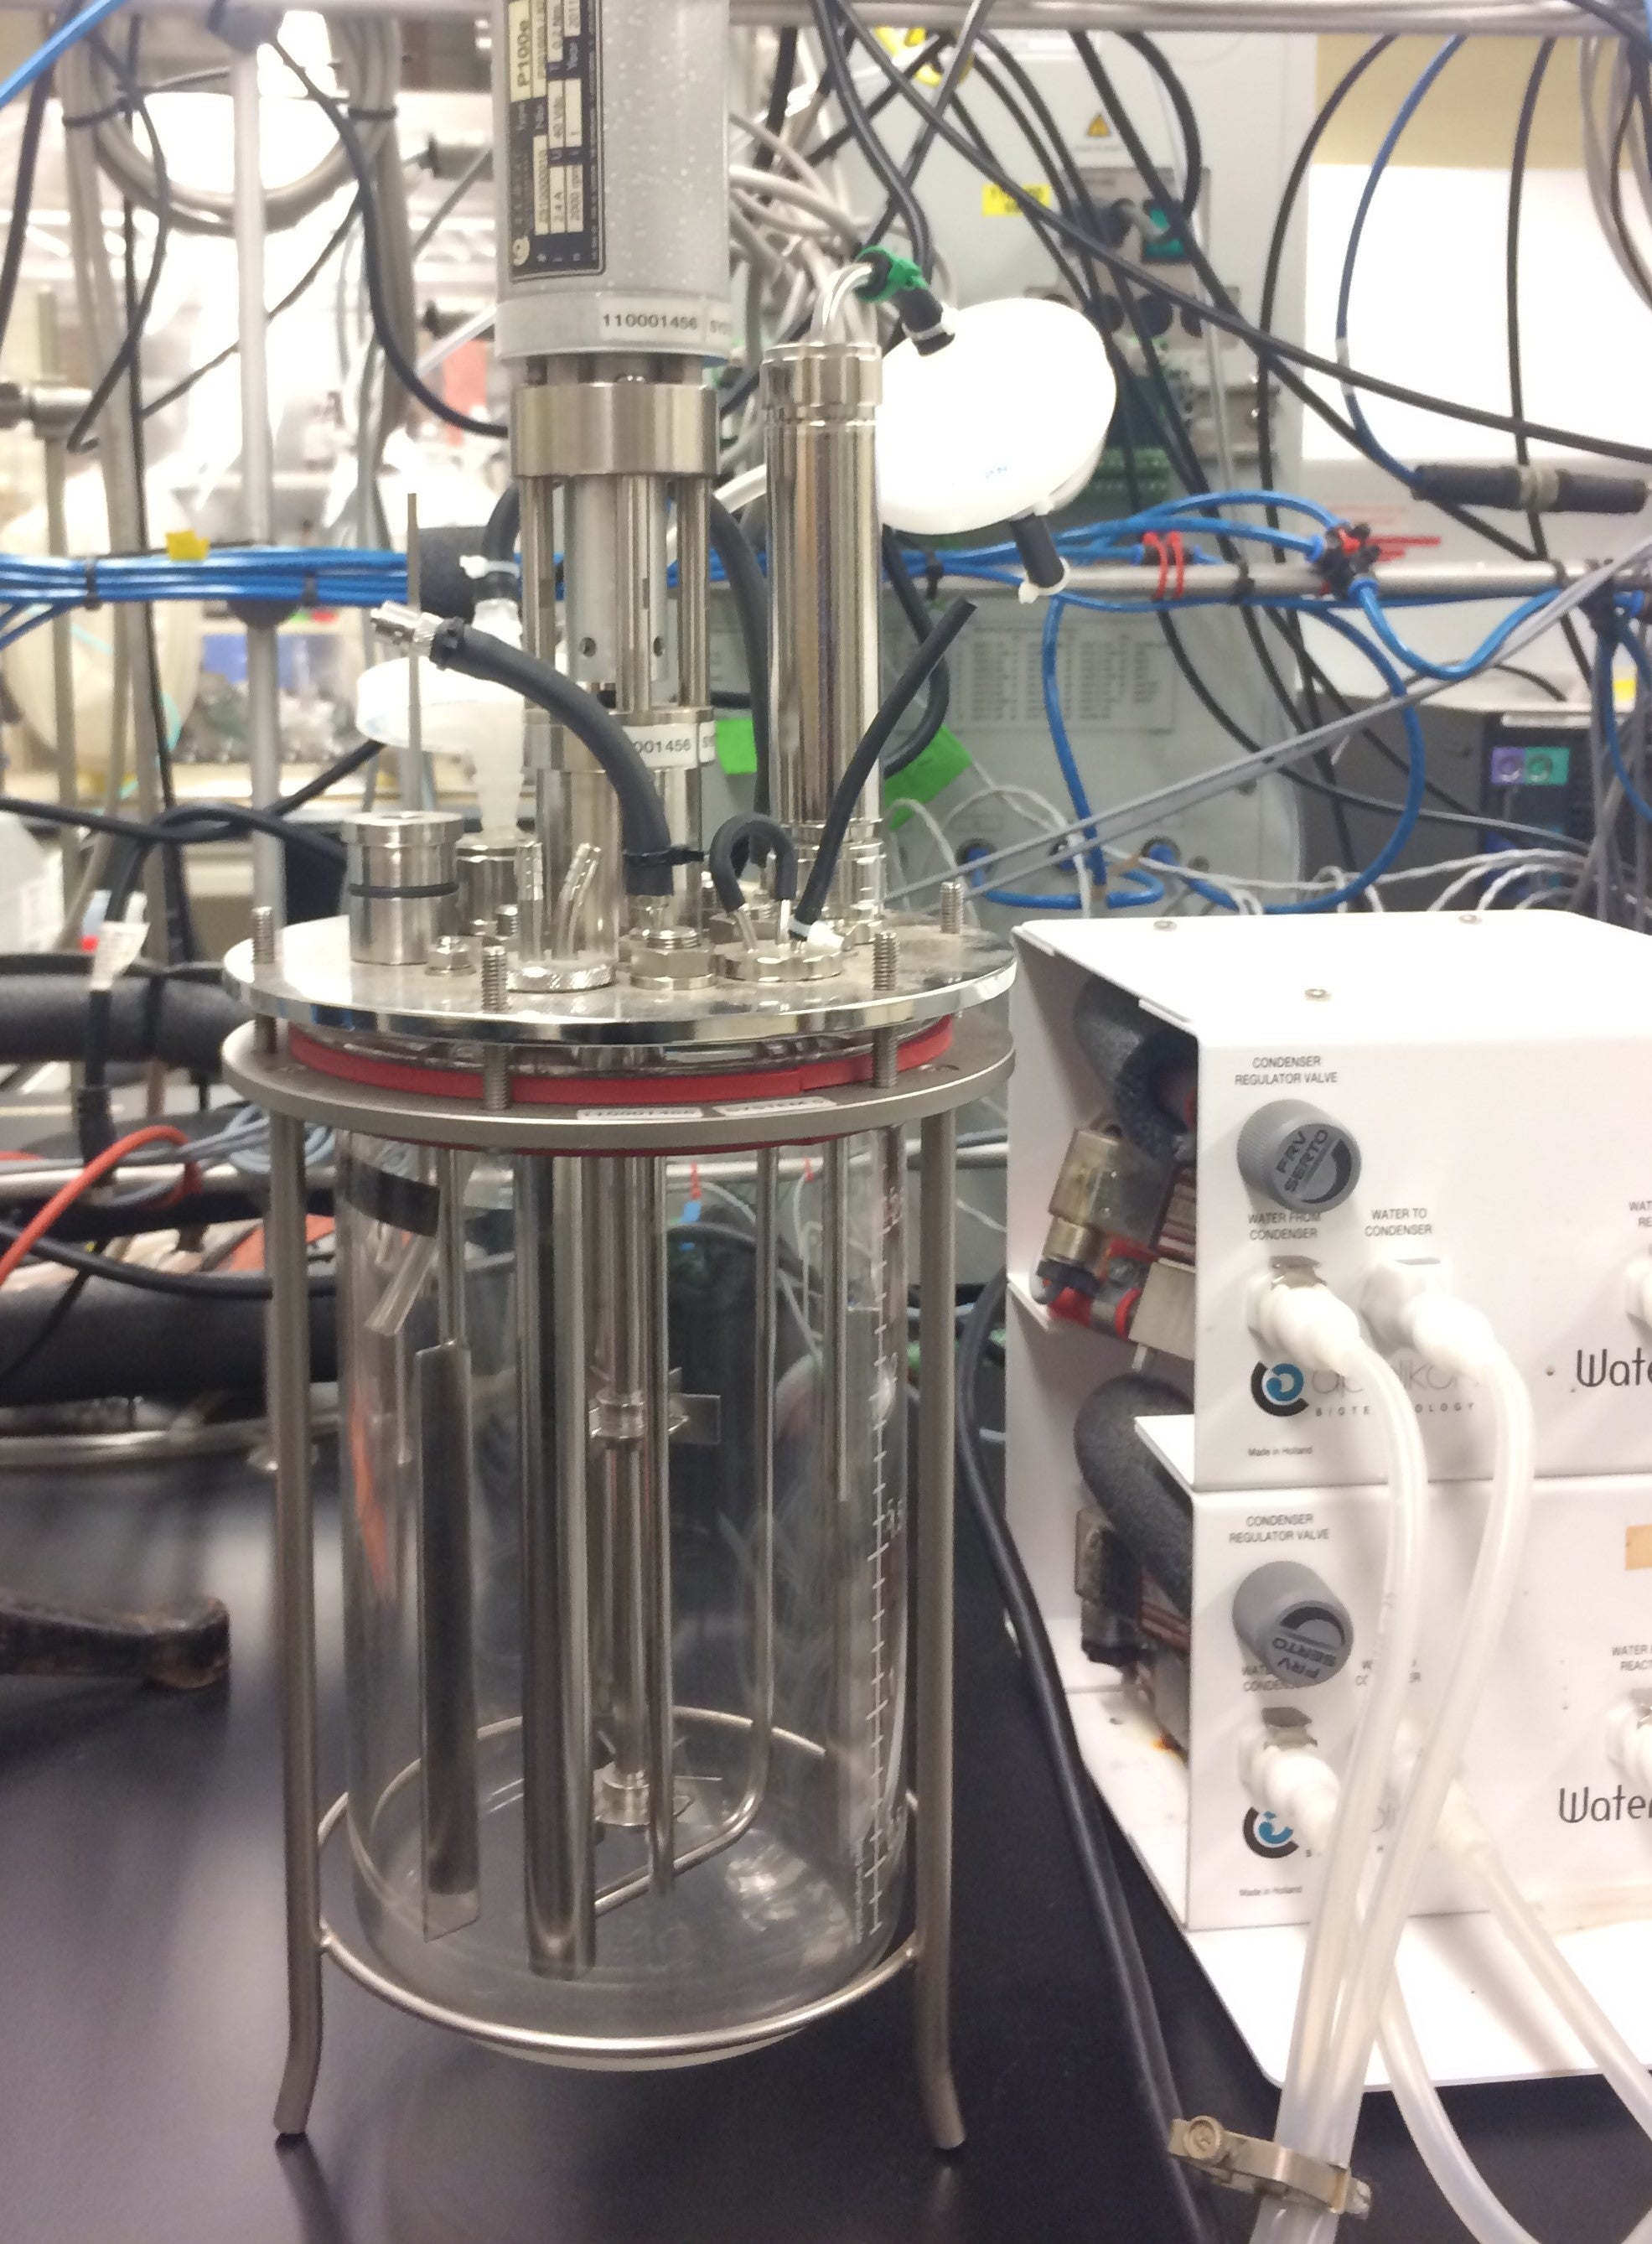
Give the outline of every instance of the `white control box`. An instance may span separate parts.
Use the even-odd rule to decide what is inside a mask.
[[[1628,1314],[1625,1271],[1652,1240],[1652,947],[1644,937],[1568,914],[1531,911],[1487,915],[1361,915],[1025,925],[1011,1016],[1019,1058],[1011,1092],[1008,1253],[1012,1280],[1029,1281],[1048,1225],[1047,1201],[1071,1132],[1096,1112],[1100,1086],[1071,1035],[1072,1006],[1087,977],[1100,976],[1197,1041],[1197,1368],[1191,1484],[1213,1490],[1332,1485],[1374,1478],[1381,1462],[1365,1400],[1346,1381],[1262,1359],[1244,1313],[1247,1287],[1275,1256],[1305,1257],[1350,1301],[1380,1260],[1421,1255],[1446,1262],[1453,1290],[1488,1313],[1534,1396],[1540,1475],[1615,1474],[1652,1470],[1652,1335]],[[1288,1100],[1307,1102],[1348,1133],[1359,1150],[1359,1182],[1341,1205],[1318,1215],[1274,1205],[1240,1175],[1237,1139],[1248,1118]],[[1483,1416],[1471,1387],[1403,1360],[1434,1476],[1470,1478],[1485,1469]]]
[[[1468,1790],[1529,1896],[1599,1953],[1586,1975],[1635,2046],[1652,2058],[1652,1799],[1614,1766],[1608,1730],[1615,1708],[1652,1701],[1652,1335],[1631,1311],[1630,1274],[1652,1231],[1652,943],[1568,914],[1527,914],[1028,925],[1011,1010],[1019,1059],[1010,1093],[1007,1472],[1009,1517],[1051,1632],[1084,1754],[1105,1796],[1264,2065],[1278,2074],[1317,1875],[1291,1834],[1256,1812],[1241,1775],[1240,1741],[1271,1710],[1299,1715],[1332,1764],[1343,1766],[1376,1640],[1386,1530],[1386,1457],[1358,1389],[1264,1357],[1247,1322],[1249,1289],[1278,1258],[1302,1258],[1356,1306],[1371,1271],[1394,1258],[1441,1261],[1453,1292],[1484,1310],[1526,1378],[1535,1402],[1539,1480],[1522,1583],[1464,1763]],[[1135,1364],[1131,1342],[1052,1315],[1035,1274],[1050,1227],[1049,1198],[1074,1132],[1107,1112],[1107,1093],[1072,1031],[1075,1003],[1099,977],[1197,1046],[1192,1361],[1155,1355],[1145,1367],[1189,1398],[1136,1428],[1185,1502],[1192,1549],[1190,1610],[1163,1639],[1162,1673],[1184,1656],[1170,1738],[1155,1717],[1150,1660],[1124,1678],[1082,1653],[1073,1536],[1087,1492],[1074,1452],[1074,1423],[1090,1392]],[[1579,2069],[1522,1996],[1487,2000],[1497,1973],[1485,1923],[1448,1869],[1428,1865],[1400,1968],[1419,1992],[1425,2056],[1440,2080]],[[1413,1686],[1413,1718],[1426,1727],[1451,1659],[1484,1513],[1493,1427],[1478,1389],[1400,1358],[1431,1469],[1428,1600]],[[1235,1632],[1235,1591],[1282,1558],[1306,1565],[1345,1613],[1351,1648],[1338,1673],[1312,1685],[1277,1679]],[[1318,1211],[1284,1206],[1240,1173],[1238,1138],[1251,1119],[1286,1099],[1309,1104],[1346,1151],[1338,1204]]]

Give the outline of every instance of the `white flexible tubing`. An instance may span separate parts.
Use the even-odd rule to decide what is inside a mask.
[[[1388,1457],[1391,1494],[1389,1532],[1378,1641],[1365,1701],[1342,1788],[1324,1876],[1312,1915],[1275,2139],[1309,2151],[1308,2130],[1318,2119],[1322,2133],[1333,2113],[1322,2112],[1317,2092],[1325,2078],[1338,2004],[1351,1970],[1359,1923],[1359,1892],[1407,1702],[1422,1610],[1424,1536],[1428,1494],[1426,1466],[1415,1412],[1398,1376],[1376,1349],[1364,1342],[1345,1369],[1372,1397]],[[1272,2200],[1262,2201],[1252,2232],[1253,2244],[1318,2244],[1335,2234],[1336,2216]]]
[[[1459,2139],[1423,2062],[1397,1979],[1392,1982],[1382,2011],[1381,2045],[1385,2064],[1402,2119],[1427,2170],[1453,2214],[1479,2244],[1539,2244],[1537,2241],[1494,2195]],[[1652,2244],[1652,2210],[1632,2229],[1625,2244]]]
[[[1350,2156],[1371,2046],[1417,1875],[1430,1849],[1500,1639],[1517,1584],[1529,1518],[1534,1465],[1532,1407],[1524,1382],[1506,1353],[1494,1348],[1477,1370],[1494,1404],[1495,1421],[1493,1473],[1488,1515],[1462,1619],[1458,1650],[1402,1805],[1397,1827],[1380,1860],[1325,2072],[1310,2085],[1304,2132],[1296,2146],[1340,2165]]]
[[[1459,1794],[1446,1811],[1453,1826],[1453,1841],[1448,1857],[1468,1872],[1518,1956],[1642,2132],[1652,2139],[1652,2077],[1579,1978],[1540,1915],[1510,1875],[1490,1835],[1468,1802]]]

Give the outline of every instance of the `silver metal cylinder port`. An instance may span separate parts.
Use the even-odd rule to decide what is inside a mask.
[[[391,965],[422,963],[435,942],[457,929],[456,853],[463,822],[457,814],[416,811],[370,811],[358,814],[344,821],[348,858],[347,886],[351,958],[364,963]]]

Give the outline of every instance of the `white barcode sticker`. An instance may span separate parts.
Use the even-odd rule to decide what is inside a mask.
[[[613,1105],[577,1110],[577,1119],[583,1123],[608,1123],[652,1122],[700,1119],[704,1118],[704,1108],[691,1105],[653,1107]]]
[[[834,1103],[824,1095],[786,1099],[774,1099],[718,1105],[714,1111],[720,1117],[726,1119],[750,1119],[814,1111],[830,1110]]]

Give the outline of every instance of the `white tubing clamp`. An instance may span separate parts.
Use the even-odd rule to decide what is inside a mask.
[[[1272,2141],[1231,2132],[1211,2116],[1173,2120],[1168,2141],[1172,2155],[1190,2164],[1218,2186],[1248,2194],[1278,2198],[1344,2216],[1363,2219],[1369,2215],[1371,2187],[1348,2170]]]

